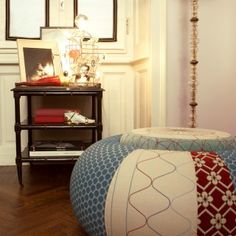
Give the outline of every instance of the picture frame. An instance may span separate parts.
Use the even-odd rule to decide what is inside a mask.
[[[40,39],[40,27],[45,25],[45,27],[49,26],[49,0],[43,0],[37,1],[37,4],[35,4],[35,1],[23,0],[24,1],[12,0],[6,0],[6,26],[5,39],[14,41],[18,38],[27,39]],[[28,9],[27,14],[25,14],[26,9]]]
[[[88,27],[88,31],[93,37],[97,37],[99,40],[99,42],[116,42],[117,40],[117,15],[118,7],[117,0],[109,0],[111,1],[103,0],[74,0],[74,16],[76,16],[80,14],[86,15],[87,16],[89,20]]]
[[[60,56],[58,46],[56,41],[31,40],[29,39],[17,39],[18,56],[20,69],[20,81],[34,81],[44,77],[56,76],[61,74],[61,69]]]

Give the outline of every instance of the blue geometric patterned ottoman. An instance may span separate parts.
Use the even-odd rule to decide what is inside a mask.
[[[98,142],[89,147],[81,156],[76,163],[71,176],[70,193],[73,210],[78,220],[89,235],[114,235],[118,236],[129,235],[141,236],[162,235],[236,235],[236,199],[235,195],[236,179],[236,139],[227,133],[212,130],[177,128],[146,128],[138,129],[126,134],[109,137]]]

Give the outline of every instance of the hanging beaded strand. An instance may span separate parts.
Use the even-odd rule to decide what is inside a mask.
[[[198,5],[198,0],[191,0],[192,2],[191,6],[192,10],[192,16],[190,20],[192,24],[191,41],[191,50],[192,60],[190,61],[191,67],[191,79],[189,83],[191,90],[190,95],[191,99],[189,104],[191,108],[190,119],[190,127],[195,129],[196,125],[196,108],[198,104],[196,101],[197,85],[197,68],[198,62],[197,58],[198,44],[198,22],[199,20],[197,15]]]

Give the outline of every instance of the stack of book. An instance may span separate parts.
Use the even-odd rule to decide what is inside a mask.
[[[85,148],[86,147],[76,145],[72,142],[68,142],[48,141],[49,142],[42,141],[37,141],[31,146],[30,147],[29,152],[29,156],[32,157],[47,157],[66,156],[80,156]]]
[[[43,123],[64,123],[65,120],[64,115],[67,112],[72,109],[60,108],[61,109],[53,108],[39,108],[41,109],[37,109],[35,113],[34,121],[36,124]],[[79,113],[79,109],[72,110]]]

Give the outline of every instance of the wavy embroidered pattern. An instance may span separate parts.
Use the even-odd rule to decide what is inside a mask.
[[[156,225],[156,219],[161,218],[163,213],[164,216],[166,213],[165,211],[171,212],[172,215],[178,216],[180,221],[184,222],[185,226],[178,232],[181,236],[187,233],[190,233],[192,229],[191,220],[182,213],[178,208],[176,204],[180,198],[185,197],[193,191],[195,190],[195,183],[189,178],[181,172],[181,166],[192,164],[192,160],[188,159],[184,162],[177,164],[176,162],[172,163],[175,153],[166,152],[161,154],[154,151],[152,152],[157,154],[154,158],[150,158],[142,161],[137,162],[136,166],[136,170],[143,174],[150,180],[150,184],[143,188],[131,193],[129,197],[128,203],[140,214],[145,218],[145,224],[128,231],[126,235],[131,235],[131,233],[135,233],[143,227],[148,227],[157,235],[163,235],[163,232],[159,231],[158,223]],[[155,190],[157,195],[165,200],[165,204],[158,211],[157,208],[153,208],[153,213],[148,215],[139,210],[141,205],[136,205],[134,200],[132,201],[140,193],[147,190],[149,188]],[[175,191],[175,193],[169,194],[161,189],[161,187],[159,191],[159,185],[160,181],[166,181],[168,175],[173,175],[178,179],[183,183],[184,182],[180,180],[182,176],[185,181],[189,181],[190,183],[188,187],[183,191]],[[144,165],[151,161],[159,157],[159,161],[163,161],[167,165],[169,165],[169,171],[158,175],[158,169],[155,177],[150,175],[149,176],[147,168],[145,172],[145,165],[143,169],[141,165]]]
[[[164,235],[168,236],[179,235],[196,235],[197,227],[197,205],[194,164],[190,154],[186,152],[179,152],[155,150],[135,150],[125,158],[114,177],[108,192],[107,201],[110,204],[106,206],[107,215],[106,220],[107,229],[111,229],[106,235],[136,235]],[[163,222],[169,222],[169,224],[163,224]]]

